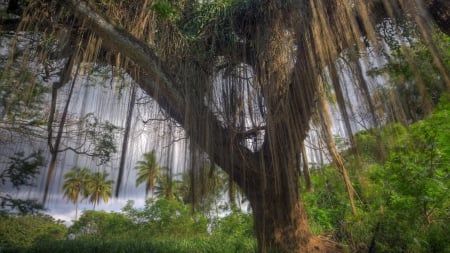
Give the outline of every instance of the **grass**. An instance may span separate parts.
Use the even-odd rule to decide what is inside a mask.
[[[54,241],[44,241],[36,243],[31,247],[26,249],[0,248],[0,253],[76,253],[80,252],[87,253],[124,253],[128,252],[139,253],[216,253],[240,253],[255,252],[256,247],[256,243],[253,239],[243,240],[240,238],[228,238],[224,240],[217,238],[210,238],[206,239],[182,239],[178,240],[160,239],[140,241],[136,240],[124,240],[106,241],[86,239],[76,240]]]

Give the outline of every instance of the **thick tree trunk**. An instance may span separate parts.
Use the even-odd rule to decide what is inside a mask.
[[[291,253],[298,252],[342,252],[339,246],[329,241],[322,240],[312,235],[308,223],[307,215],[301,198],[298,192],[299,191],[297,177],[290,176],[282,171],[293,171],[286,168],[282,170],[278,170],[271,166],[268,167],[263,165],[259,170],[265,170],[258,179],[253,181],[256,184],[245,189],[245,193],[249,200],[252,207],[254,219],[254,228],[259,247],[258,252],[287,252]],[[272,179],[278,177],[283,177],[278,180],[285,182],[281,184],[276,184]],[[271,161],[262,161],[262,164],[269,164]],[[276,171],[281,172],[275,175]]]
[[[308,42],[304,39],[296,37],[291,21],[285,18],[291,16],[288,9],[283,9],[285,6],[276,1],[266,0],[263,5],[269,9],[265,17],[271,16],[256,29],[257,57],[255,71],[266,102],[267,113],[266,118],[266,132],[263,146],[260,151],[258,173],[252,181],[246,180],[246,185],[242,186],[252,206],[254,218],[254,226],[260,252],[338,252],[336,247],[312,236],[308,224],[307,215],[299,193],[297,158],[301,151],[300,145],[304,140],[314,104],[312,100],[316,91],[315,84],[315,74],[312,70],[311,57],[307,51],[301,50],[309,47]],[[293,69],[293,44],[297,38],[298,48],[298,58]]]
[[[269,252],[273,251],[288,252],[308,252],[312,250],[310,245],[312,238],[308,225],[306,213],[301,200],[298,200],[296,205],[288,205],[288,203],[281,203],[273,204],[277,199],[276,194],[269,194],[273,196],[269,196],[266,193],[263,199],[251,201],[253,210],[254,220],[254,226],[258,242],[260,252]],[[266,191],[274,190],[269,187]],[[279,208],[283,206],[283,210]]]

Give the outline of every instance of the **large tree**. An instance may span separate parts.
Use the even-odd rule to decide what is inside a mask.
[[[340,72],[335,63],[336,58],[345,52],[349,60],[359,65],[359,55],[366,51],[368,45],[378,47],[377,25],[388,18],[395,21],[404,19],[415,24],[422,37],[429,45],[436,65],[446,86],[450,86],[448,71],[444,69],[437,49],[433,47],[428,16],[431,16],[442,31],[448,34],[450,3],[446,0],[415,1],[411,0],[386,1],[374,0],[339,1],[335,0],[246,0],[187,1],[179,0],[86,1],[80,0],[48,1],[29,1],[28,11],[24,15],[22,29],[42,30],[55,35],[62,46],[58,57],[70,57],[71,61],[114,65],[125,70],[149,96],[155,99],[167,115],[183,127],[189,137],[191,149],[207,154],[209,159],[223,169],[242,190],[251,204],[259,249],[264,252],[274,249],[287,252],[314,252],[339,251],[336,246],[312,236],[308,226],[306,214],[298,190],[298,156],[302,151],[302,144],[308,131],[311,117],[316,107],[319,88],[329,79],[338,97],[338,103],[343,104]],[[363,78],[358,78],[362,92],[368,93]],[[353,75],[362,77],[362,68],[358,68]]]

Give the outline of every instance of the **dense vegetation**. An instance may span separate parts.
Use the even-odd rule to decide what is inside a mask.
[[[395,123],[387,125],[380,130],[371,129],[357,133],[355,139],[359,146],[360,156],[358,161],[353,157],[347,157],[353,183],[359,196],[357,217],[351,214],[345,190],[340,181],[340,174],[333,167],[326,167],[313,171],[314,192],[304,194],[308,207],[308,212],[312,221],[313,230],[317,233],[329,233],[334,239],[345,243],[351,251],[374,252],[449,252],[450,244],[446,238],[450,232],[450,201],[449,195],[450,181],[449,175],[450,169],[450,97],[447,93],[441,100],[433,115],[408,126]],[[385,142],[384,151],[388,154],[385,161],[380,160],[380,147],[375,140],[379,134]]]
[[[144,209],[136,209],[131,202],[125,206],[121,213],[109,213],[102,211],[85,211],[78,221],[68,228],[50,217],[38,215],[32,216],[3,216],[1,220],[0,240],[0,252],[155,252],[255,252],[256,243],[253,237],[252,222],[251,215],[238,212],[234,212],[222,218],[209,219],[199,214],[191,215],[189,206],[175,200],[161,199],[157,200],[149,199]]]
[[[396,123],[389,124],[379,130],[371,129],[357,133],[355,137],[360,152],[359,161],[349,155],[351,148],[343,152],[355,187],[359,196],[357,217],[352,215],[345,188],[338,172],[330,165],[312,171],[313,192],[305,192],[303,196],[307,206],[313,232],[340,242],[350,252],[449,252],[450,246],[446,236],[450,233],[450,200],[448,196],[450,184],[449,172],[450,154],[450,94],[444,94],[431,116],[407,126]],[[131,200],[119,213],[109,213],[102,211],[84,211],[81,217],[68,228],[50,217],[41,215],[3,215],[0,220],[0,252],[223,252],[254,252],[256,248],[251,214],[234,211],[222,218],[211,218],[199,212],[192,214],[192,207],[176,199],[150,198],[143,209],[135,208]],[[376,135],[380,135],[385,142],[385,151],[388,155],[384,161],[380,160],[380,146],[376,141]]]

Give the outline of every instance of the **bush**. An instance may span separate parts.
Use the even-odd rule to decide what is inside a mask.
[[[35,245],[23,252],[44,253],[77,253],[81,252],[86,253],[122,253],[126,252],[141,253],[147,252],[156,253],[248,253],[255,252],[256,245],[253,240],[253,243],[234,240],[227,240],[225,241],[213,239],[158,239],[136,240],[106,240],[108,241],[81,239],[83,240],[61,241],[52,243],[48,242],[40,243]]]
[[[14,248],[26,248],[31,246],[35,243],[41,241],[58,241],[62,240],[66,237],[67,231],[66,227],[60,222],[54,220],[51,216],[39,214],[41,215],[0,215],[0,248],[4,249],[7,248],[13,249]]]
[[[249,239],[254,237],[253,224],[253,215],[244,213],[237,211],[235,211],[222,218],[217,219],[213,221],[212,228],[212,232],[213,236],[220,238],[224,238]]]

